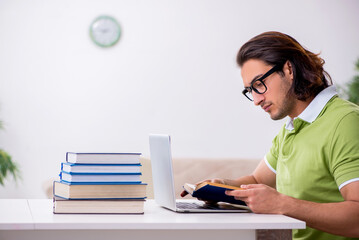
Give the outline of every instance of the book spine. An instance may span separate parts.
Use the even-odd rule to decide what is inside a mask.
[[[133,172],[120,173],[116,173],[112,172],[106,173],[88,172],[71,172],[61,171],[61,173],[72,175],[142,175],[142,173],[141,172],[137,172],[131,173]]]
[[[132,182],[127,181],[123,181],[107,182],[103,181],[105,182],[80,182],[68,181],[61,179],[60,182],[71,185],[131,185],[144,184],[140,181],[130,181]]]
[[[53,181],[53,186],[52,191],[53,197],[55,194],[55,182],[57,181]]]
[[[136,197],[130,198],[69,198],[58,195],[54,195],[54,199],[57,200],[61,201],[62,199],[63,201],[70,200],[102,200],[106,201],[107,200],[128,201],[142,201],[146,200],[147,197],[142,197],[134,198]]]
[[[98,163],[75,163],[65,162],[60,163],[63,165],[76,166],[109,166],[107,167],[116,166],[142,166],[142,164],[140,163],[121,163],[117,164],[113,163],[108,164]]]
[[[63,180],[59,180],[61,181],[55,181],[57,182],[68,185],[149,185],[146,183],[142,183],[141,181],[137,182],[70,182]]]
[[[55,203],[56,205],[55,201],[55,197],[53,197],[53,209],[52,207],[53,211],[54,215],[55,213]]]
[[[67,152],[66,155],[66,162],[73,163],[75,163],[76,162],[77,154],[72,152]]]

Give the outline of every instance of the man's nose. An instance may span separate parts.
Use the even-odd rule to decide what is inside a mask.
[[[253,91],[252,93],[253,101],[256,106],[260,105],[263,100],[264,102],[264,96],[263,94],[259,94]]]

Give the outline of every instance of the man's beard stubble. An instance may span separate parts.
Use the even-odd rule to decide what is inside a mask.
[[[278,113],[275,115],[270,115],[271,119],[274,120],[279,120],[284,118],[290,114],[294,108],[295,107],[295,103],[296,97],[292,89],[292,85],[288,90],[280,106],[278,106]],[[284,82],[283,80],[282,82]]]

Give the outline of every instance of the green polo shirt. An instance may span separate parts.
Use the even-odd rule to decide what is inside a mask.
[[[273,145],[265,157],[266,163],[276,174],[276,186],[278,191],[284,194],[295,198],[314,202],[323,203],[340,202],[344,200],[339,190],[344,186],[354,181],[359,181],[359,107],[334,95],[329,97],[327,102],[318,103],[317,98],[324,98],[320,94],[314,100],[315,107],[309,105],[305,117],[313,120],[304,120],[299,116],[281,129],[279,133],[273,141]],[[353,239],[333,235],[314,229],[307,227],[306,229],[298,230],[293,230],[293,239],[311,239],[315,240],[346,239]],[[308,117],[308,110],[315,112],[310,113]],[[327,93],[333,91],[324,89]]]

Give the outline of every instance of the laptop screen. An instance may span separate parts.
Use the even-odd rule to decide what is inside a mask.
[[[171,150],[171,141],[169,135],[152,134],[149,136],[150,148],[150,156],[152,168],[152,173],[154,192],[154,197],[156,202],[161,206],[174,210],[176,209],[175,195],[174,184],[173,172]]]

